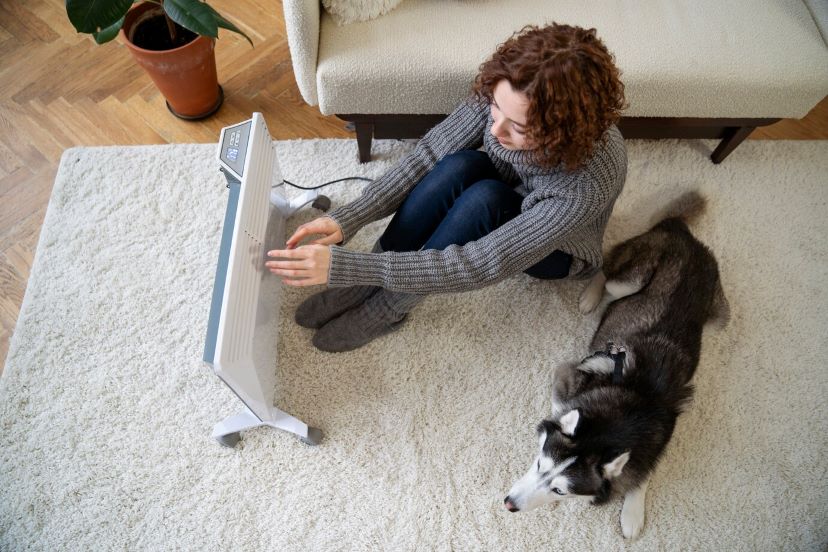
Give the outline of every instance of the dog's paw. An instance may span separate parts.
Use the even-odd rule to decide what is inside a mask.
[[[579,311],[583,314],[588,314],[594,311],[600,302],[603,292],[603,288],[596,289],[590,285],[585,288],[581,294],[579,301]]]
[[[582,293],[579,303],[579,309],[580,313],[585,315],[590,313],[595,310],[598,304],[598,301],[594,301],[592,297],[589,297],[587,293]]]
[[[620,521],[623,535],[628,539],[634,539],[639,535],[644,524],[645,515],[644,502],[643,496],[632,495],[625,498],[622,509]]]
[[[579,311],[583,314],[588,314],[595,310],[600,303],[604,293],[604,286],[606,279],[602,272],[598,272],[586,286],[581,293],[579,300]]]

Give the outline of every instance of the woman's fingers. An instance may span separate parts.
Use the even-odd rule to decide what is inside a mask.
[[[289,249],[295,248],[296,246],[304,237],[313,233],[306,225],[301,225],[303,226],[298,227],[292,236],[287,240],[286,245]]]
[[[308,272],[307,269],[269,269],[272,273],[277,275],[282,276],[294,278],[300,278],[307,277]]]
[[[332,245],[337,243],[342,240],[338,239],[336,235],[329,235],[310,242],[310,244],[328,245]]]
[[[267,255],[276,259],[265,262],[268,269],[274,274],[282,277],[283,283],[294,286],[302,286],[323,284],[327,282],[327,274],[330,261],[330,248],[325,245],[307,245],[294,249],[270,250]]]
[[[323,235],[325,240],[328,240],[333,234],[337,233],[338,229],[331,219],[325,217],[321,217],[308,223],[299,226],[291,237],[287,240],[286,244],[289,249],[295,248],[301,241],[304,238],[311,235]],[[325,244],[337,243],[335,241],[326,241]]]
[[[284,284],[289,285],[295,287],[301,287],[326,283],[320,279],[316,278],[311,278],[293,279],[283,278],[282,280]]]
[[[267,256],[282,259],[301,259],[306,258],[305,250],[301,249],[293,249],[289,250],[285,249],[281,250],[271,250],[267,252]],[[282,262],[280,261],[270,261],[273,262]]]
[[[286,275],[296,275],[301,271],[306,271],[310,268],[307,262],[308,250],[300,248],[299,249],[283,250],[273,250],[268,252],[268,256],[276,258],[280,260],[270,260],[265,263],[266,267],[275,274]]]
[[[269,261],[264,264],[269,268],[288,269],[305,269],[309,268],[307,262],[298,260],[296,261]]]

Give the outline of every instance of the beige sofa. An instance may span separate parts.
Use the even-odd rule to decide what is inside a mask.
[[[370,21],[337,26],[316,0],[284,0],[285,19],[294,71],[301,94],[308,104],[317,105],[323,114],[335,114],[355,125],[361,160],[369,160],[371,139],[419,137],[466,97],[479,66],[503,40],[526,24],[542,24],[553,21],[596,28],[621,69],[629,107],[620,125],[625,137],[722,138],[711,159],[721,162],[755,127],[770,124],[782,118],[801,118],[828,93],[828,1],[824,0],[554,0],[405,0],[391,12]]]

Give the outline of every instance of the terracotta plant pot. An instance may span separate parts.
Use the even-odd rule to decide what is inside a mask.
[[[131,8],[125,18],[121,33],[122,40],[127,46],[139,65],[145,69],[166,99],[168,108],[178,117],[186,119],[201,119],[213,114],[217,111],[223,100],[223,92],[218,84],[214,51],[215,39],[204,36],[198,36],[190,42],[174,49],[154,51],[136,46],[132,41],[136,30],[141,23],[156,16],[163,15],[163,9],[158,5],[146,2]]]

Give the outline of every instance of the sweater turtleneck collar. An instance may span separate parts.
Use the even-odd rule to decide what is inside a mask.
[[[487,119],[484,141],[487,150],[489,154],[513,165],[518,172],[526,174],[539,175],[557,173],[563,169],[560,165],[550,169],[545,169],[538,165],[533,160],[533,153],[529,150],[510,150],[502,146],[496,138],[491,134],[491,129],[494,122],[490,113]]]

